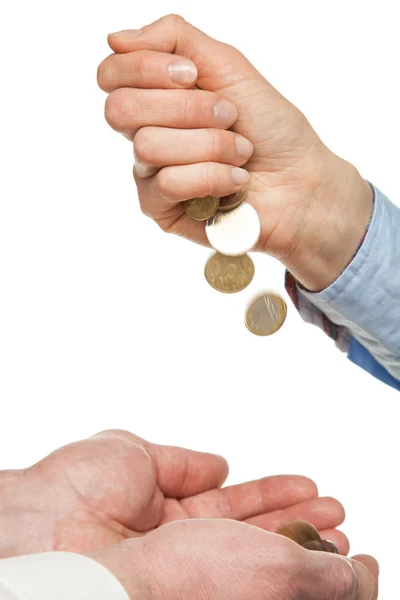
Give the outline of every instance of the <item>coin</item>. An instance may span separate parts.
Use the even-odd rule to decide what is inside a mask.
[[[239,192],[227,196],[221,197],[219,202],[218,211],[221,212],[229,211],[235,208],[240,205],[243,201],[247,194],[248,188],[247,183]]]
[[[339,552],[336,546],[333,542],[326,540],[322,540],[322,546],[324,551],[333,553],[338,554],[339,554]]]
[[[325,551],[322,543],[322,539],[321,541],[313,540],[312,540],[305,542],[302,546],[303,548],[314,551]]]
[[[294,541],[304,548],[313,551],[327,552],[339,554],[339,551],[334,543],[326,540],[321,539],[320,534],[314,526],[308,522],[300,520],[294,520],[286,523],[277,529],[276,533],[284,536]]]
[[[216,213],[219,203],[219,198],[211,196],[205,197],[200,197],[187,200],[183,202],[184,209],[186,213],[193,219],[197,221],[205,221],[211,218]]]
[[[213,217],[208,220],[206,224],[206,234],[211,245],[214,249],[222,254],[230,256],[236,256],[243,255],[252,249],[258,241],[261,227],[258,215],[254,208],[246,202],[242,202],[238,207],[228,212],[219,212]]]
[[[287,312],[287,307],[285,301],[280,297],[274,294],[264,293],[254,299],[247,308],[245,322],[247,327],[253,334],[261,336],[267,336],[272,334],[279,330],[285,321]]]
[[[254,264],[252,260],[248,255],[236,256],[226,256],[215,252],[208,260],[205,267],[205,277],[212,288],[224,293],[233,293],[238,292],[246,288],[251,282],[254,276],[255,270]]]
[[[322,541],[318,531],[313,525],[305,521],[299,520],[290,521],[281,526],[281,527],[275,532],[290,539],[302,546],[311,544],[311,542],[321,544]]]

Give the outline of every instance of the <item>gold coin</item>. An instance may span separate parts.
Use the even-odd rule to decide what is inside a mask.
[[[285,321],[287,312],[287,307],[285,301],[280,297],[274,294],[264,293],[254,299],[247,309],[245,321],[247,327],[253,334],[261,336],[267,336],[272,334],[279,330]]]
[[[219,202],[219,198],[211,196],[195,198],[183,202],[184,209],[187,215],[188,215],[193,219],[197,221],[205,221],[214,216],[218,208]]]
[[[248,188],[247,183],[239,192],[226,196],[220,198],[218,209],[219,212],[226,212],[231,210],[235,208],[241,204],[245,198],[247,194]]]
[[[322,542],[313,540],[306,542],[301,546],[304,548],[313,551],[325,552]]]
[[[322,546],[322,541],[318,531],[313,525],[305,521],[297,520],[285,523],[275,532],[290,539],[302,546],[314,545],[319,544]]]
[[[209,259],[205,267],[205,277],[212,288],[224,293],[233,293],[238,292],[246,288],[251,282],[254,276],[255,269],[253,261],[247,254],[239,256],[226,256],[215,252]]]
[[[326,540],[322,540],[322,546],[324,551],[327,552],[338,554],[339,554],[339,551],[335,544],[333,542]]]

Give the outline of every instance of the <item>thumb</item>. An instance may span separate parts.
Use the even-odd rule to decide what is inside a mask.
[[[377,600],[377,564],[372,557],[362,556],[352,559],[338,555],[321,552],[312,552],[305,550],[308,554],[308,559],[304,562],[303,575],[301,582],[302,597],[313,600]]]
[[[150,50],[168,53],[176,53],[189,59],[195,64],[199,72],[198,84],[200,88],[210,91],[220,91],[245,79],[248,85],[250,79],[264,79],[261,75],[241,53],[233,47],[218,41],[193,26],[178,15],[172,14],[161,18],[153,23],[138,30],[127,30],[110,34],[107,39],[112,50],[117,53],[125,53],[140,50]]]
[[[357,555],[352,558],[352,563],[358,577],[359,581],[362,579],[366,582],[366,589],[369,589],[371,578],[373,583],[373,591],[371,596],[365,595],[356,596],[356,600],[364,600],[364,598],[370,600],[377,600],[378,596],[379,563],[374,558],[368,555]]]
[[[182,498],[198,494],[222,486],[228,474],[228,464],[224,458],[217,455],[190,450],[178,447],[156,445],[145,442],[146,449],[154,461],[157,469],[157,483],[159,488],[166,497]]]

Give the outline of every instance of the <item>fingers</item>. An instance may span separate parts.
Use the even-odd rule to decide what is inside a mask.
[[[213,490],[204,494],[191,498],[182,501],[182,505],[191,517],[198,518],[227,518],[237,520],[244,520],[250,517],[289,507],[293,504],[316,497],[318,492],[315,484],[307,478],[298,476],[272,476],[260,480],[224,488],[220,490]]]
[[[179,165],[187,165],[204,162],[214,162],[236,166],[240,166],[246,163],[253,151],[253,145],[245,138],[232,132],[214,128],[192,129],[173,129],[165,127],[143,127],[136,134],[133,141],[136,161],[136,173],[141,176],[143,166],[161,167]]]
[[[181,498],[204,492],[222,485],[228,474],[228,464],[223,457],[211,454],[198,452],[177,447],[155,445],[144,442],[146,449],[155,462],[157,471],[157,485],[166,497]]]
[[[353,557],[353,565],[356,570],[359,568],[357,564],[358,563],[364,566],[372,577],[374,590],[373,594],[370,600],[377,600],[378,596],[379,586],[379,565],[377,561],[372,557],[368,555],[358,555]],[[367,581],[366,585],[368,590],[368,578],[364,570],[363,576]],[[362,596],[359,597],[362,598]]]
[[[195,65],[188,59],[174,55],[144,50],[124,54],[113,54],[106,58],[99,66],[97,76],[99,88],[109,93],[119,88],[130,87],[138,88],[165,89],[181,87],[193,87],[197,77],[197,70]]]
[[[148,25],[138,29],[125,30],[109,34],[108,39],[108,43],[113,51],[125,53],[141,49],[151,49],[166,53],[179,53],[178,46],[185,51],[183,55],[190,52],[196,56],[199,51],[198,48],[201,48],[203,52],[215,50],[221,50],[222,44],[191,25],[180,16],[174,14],[170,14],[163,17]],[[192,48],[190,48],[190,39],[192,39]]]
[[[135,164],[134,174],[142,211],[156,221],[163,230],[183,235],[203,244],[206,240],[204,225],[196,223],[185,214],[181,202],[190,198],[211,195],[220,197],[238,192],[248,181],[249,175],[247,171],[230,165],[238,165],[246,163],[254,147],[245,138],[228,131],[213,129],[187,130],[171,129],[160,127],[146,127],[139,130],[134,137]]]
[[[249,177],[248,172],[238,167],[213,163],[202,163],[193,165],[166,167],[162,169],[152,178],[150,172],[139,170],[142,175],[150,175],[149,180],[139,176],[135,166],[134,173],[141,209],[143,213],[155,220],[160,227],[166,232],[181,235],[201,244],[208,245],[206,237],[204,224],[195,221],[185,214],[181,202],[194,197],[217,196],[222,196],[235,193],[242,189]],[[144,167],[149,170],[154,167]]]
[[[156,126],[179,128],[213,128],[228,129],[235,121],[237,117],[237,111],[232,103],[216,94],[208,92],[193,90],[154,90],[124,88],[113,91],[107,98],[105,108],[105,116],[107,121],[112,128],[126,135],[129,139],[133,139],[135,132],[142,127],[151,125]]]
[[[339,551],[340,554],[345,556],[349,553],[350,545],[349,540],[345,534],[339,530],[335,529],[323,529],[319,532],[322,539],[327,540],[333,542]]]
[[[376,600],[374,578],[366,567],[359,562],[336,555],[322,552],[311,552],[307,550],[301,549],[309,555],[303,559],[302,576],[297,587],[298,597],[310,600]]]
[[[345,516],[344,508],[336,499],[327,497],[328,498],[313,498],[292,505],[285,508],[245,519],[248,523],[267,530],[274,532],[282,525],[288,521],[295,520],[304,520],[315,526],[319,531],[329,529],[333,529],[343,523]]]
[[[212,38],[193,26],[178,15],[168,15],[139,30],[131,30],[110,34],[108,40],[110,46],[115,53],[125,53],[140,50],[152,50],[167,53],[174,53],[188,58],[198,66],[200,77],[205,79],[199,84],[206,89],[219,89],[244,79],[255,77],[261,77],[259,73],[240,52],[231,46],[222,43]]]
[[[223,196],[237,192],[249,181],[249,173],[244,169],[209,162],[196,164],[163,168],[155,178],[155,191],[157,196],[165,198],[166,207],[171,207],[177,203],[194,197],[217,196]]]

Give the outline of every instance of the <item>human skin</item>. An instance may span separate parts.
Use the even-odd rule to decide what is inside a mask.
[[[335,542],[343,554],[348,553],[349,545],[346,536],[335,528],[344,521],[344,509],[338,501],[332,498],[320,498],[315,483],[306,477],[285,475],[269,477],[240,485],[220,488],[228,475],[228,465],[222,457],[178,448],[152,444],[126,431],[109,431],[59,449],[35,465],[25,470],[0,472],[0,558],[22,554],[55,550],[75,551],[80,553],[107,547],[129,538],[141,537],[160,525],[179,520],[206,518],[227,518],[245,522],[273,532],[284,522],[299,518],[312,522],[320,531],[324,538]]]
[[[228,472],[227,463],[222,457],[173,447],[152,444],[126,431],[112,430],[62,448],[26,470],[0,472],[0,558],[53,550],[71,551],[86,554],[109,569],[124,586],[132,600],[190,600],[268,598],[272,600],[354,599],[371,600],[377,592],[377,564],[372,557],[362,556],[355,562],[340,556],[340,562],[326,562],[320,553],[307,551],[285,537],[272,533],[283,523],[297,518],[313,522],[323,537],[333,540],[344,554],[348,549],[347,537],[334,528],[343,521],[344,511],[340,503],[331,498],[318,498],[316,484],[303,476],[274,476],[236,486],[221,488]]]
[[[229,520],[206,520],[178,521],[162,527],[138,540],[130,540],[103,551],[93,553],[89,555],[113,572],[126,589],[131,600],[225,600],[328,600],[376,600],[378,592],[378,565],[372,557],[359,556],[352,560],[328,553],[309,551],[285,537],[267,532],[247,524]]]
[[[209,195],[222,196],[237,192],[249,178],[247,201],[257,209],[261,222],[261,236],[255,249],[266,252],[278,258],[307,289],[317,292],[331,284],[348,264],[356,251],[371,217],[373,196],[371,188],[354,166],[331,152],[318,136],[304,115],[275,89],[236,48],[213,39],[176,15],[169,15],[141,29],[110,34],[108,41],[114,53],[102,62],[98,71],[99,86],[109,94],[106,103],[105,117],[112,127],[134,141],[136,160],[134,175],[143,212],[153,218],[164,231],[175,233],[202,244],[207,244],[204,223],[193,222],[184,212],[180,202],[189,198]],[[196,84],[201,90],[192,89]]]

